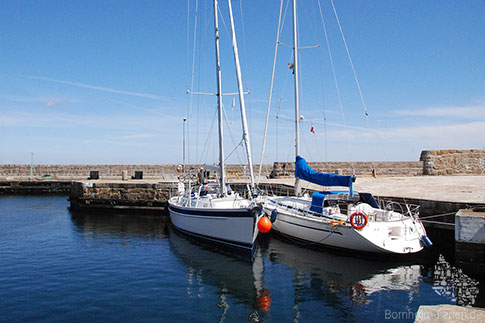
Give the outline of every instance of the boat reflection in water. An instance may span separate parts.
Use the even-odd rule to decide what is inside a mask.
[[[169,230],[169,239],[171,250],[183,263],[186,268],[187,290],[187,297],[204,299],[217,292],[219,298],[217,307],[222,310],[220,320],[233,321],[235,316],[244,313],[243,319],[255,321],[263,320],[276,321],[288,321],[289,317],[294,321],[306,321],[313,318],[358,319],[360,308],[368,305],[373,308],[374,293],[400,291],[406,293],[405,298],[411,298],[419,289],[420,266],[403,262],[395,262],[360,259],[299,247],[271,237],[263,238],[252,262],[214,249],[208,246],[187,239],[178,232]],[[208,291],[208,285],[215,288],[215,292]],[[241,310],[241,303],[246,306]]]
[[[150,239],[163,239],[167,238],[167,224],[169,221],[168,217],[138,214],[134,217],[130,215],[98,211],[75,211],[71,210],[71,219],[75,227],[75,231],[85,239],[89,239],[93,241],[109,240],[110,244],[114,241],[120,241],[126,243],[134,239],[140,238],[145,240]]]
[[[240,315],[244,313],[243,319],[249,318],[253,321],[259,321],[262,312],[270,311],[271,299],[271,292],[263,286],[264,262],[260,248],[256,252],[253,259],[242,253],[233,253],[223,249],[216,249],[211,245],[191,239],[170,227],[169,232],[170,249],[183,262],[187,270],[187,298],[204,297],[208,285],[215,287],[219,297],[218,308],[222,310],[220,321],[229,320],[235,320],[234,315]],[[242,303],[247,307],[246,311],[239,309],[231,312],[231,307],[235,307]]]
[[[271,236],[263,236],[258,239],[259,245],[252,260],[244,253],[234,253],[189,239],[172,229],[168,217],[73,213],[71,222],[75,234],[83,244],[76,246],[76,257],[70,259],[69,265],[81,266],[86,273],[82,284],[113,303],[127,301],[136,302],[154,310],[154,317],[175,318],[184,321],[265,321],[269,322],[292,321],[296,322],[341,320],[348,321],[383,321],[388,313],[403,313],[410,318],[422,304],[444,304],[481,305],[477,281],[467,277],[438,254],[423,258],[415,257],[366,259],[358,255],[304,247],[289,243]],[[124,295],[120,300],[116,295]]]
[[[300,304],[313,301],[319,301],[335,309],[339,309],[342,316],[336,315],[340,318],[354,318],[355,305],[364,305],[370,303],[374,293],[382,291],[407,291],[410,297],[418,291],[421,266],[409,261],[393,260],[366,259],[334,253],[323,250],[314,250],[287,243],[278,239],[272,238],[266,240],[266,254],[272,263],[285,265],[294,270],[294,277],[293,286],[295,291],[293,308],[298,312]],[[300,316],[295,312],[296,317]]]

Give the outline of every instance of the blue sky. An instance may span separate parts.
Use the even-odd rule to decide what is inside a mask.
[[[214,162],[217,157],[216,129],[212,124],[216,107],[215,96],[186,95],[186,91],[215,92],[213,27],[211,1],[199,0],[195,29],[195,0],[149,1],[0,1],[0,163],[29,163],[32,151],[38,164],[127,163],[181,163],[183,118],[190,114],[188,141],[190,162]],[[342,109],[340,109],[317,1],[305,0],[299,4],[300,46],[321,46],[301,50],[301,111],[303,115],[301,153],[310,160],[348,161],[353,160],[417,160],[422,149],[485,148],[485,2],[478,0],[463,1],[403,0],[373,1],[333,0],[356,71],[369,116],[365,116],[361,100],[329,0],[320,0],[341,95]],[[244,83],[251,93],[246,97],[254,163],[259,163],[271,72],[280,1],[245,1],[233,0]],[[290,48],[280,46],[279,51],[265,163],[294,159],[293,123],[284,119],[293,117],[293,83],[287,64],[292,60]],[[221,49],[224,92],[235,92],[237,88],[228,28],[227,1],[221,1]],[[233,96],[226,96],[226,152],[230,154],[241,139],[238,100],[232,108]],[[291,44],[291,22],[288,11],[282,31],[281,42]],[[239,149],[228,158],[229,162],[244,162],[243,151]],[[193,50],[195,30],[197,34],[195,56]],[[313,124],[315,135],[309,131]]]

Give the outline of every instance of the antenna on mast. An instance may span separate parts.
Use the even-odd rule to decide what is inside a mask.
[[[32,152],[31,151],[31,155],[30,172],[30,181],[34,180],[33,179],[33,175],[35,174],[35,168],[33,164],[34,153]]]

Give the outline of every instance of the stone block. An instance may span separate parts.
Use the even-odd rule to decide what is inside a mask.
[[[456,242],[474,243],[485,244],[485,212],[474,212],[470,209],[465,209],[458,212],[455,217],[455,238]]]

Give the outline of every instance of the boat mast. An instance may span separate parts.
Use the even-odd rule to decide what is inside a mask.
[[[298,51],[297,28],[296,0],[293,0],[293,34],[293,41],[294,63],[293,69],[294,79],[294,88],[295,110],[295,157],[299,155],[299,128],[300,124],[299,107],[298,72]],[[297,176],[295,179],[295,195],[300,197],[301,193],[301,185],[300,180]]]
[[[243,139],[245,144],[246,152],[248,160],[248,164],[250,175],[250,181],[251,189],[255,189],[254,180],[253,167],[251,151],[248,129],[247,122],[245,106],[244,93],[243,85],[242,80],[241,71],[236,38],[234,23],[231,1],[232,0],[228,0],[231,27],[232,35],[232,44],[233,48],[237,79],[240,107],[241,117],[243,132]]]
[[[216,96],[217,96],[218,112],[219,140],[219,155],[220,177],[221,194],[225,196],[227,191],[225,183],[225,169],[224,158],[223,135],[223,117],[222,92],[221,71],[219,51],[219,38],[218,15],[218,0],[213,0],[214,10],[214,17],[215,39],[216,61],[217,87],[217,91]]]

